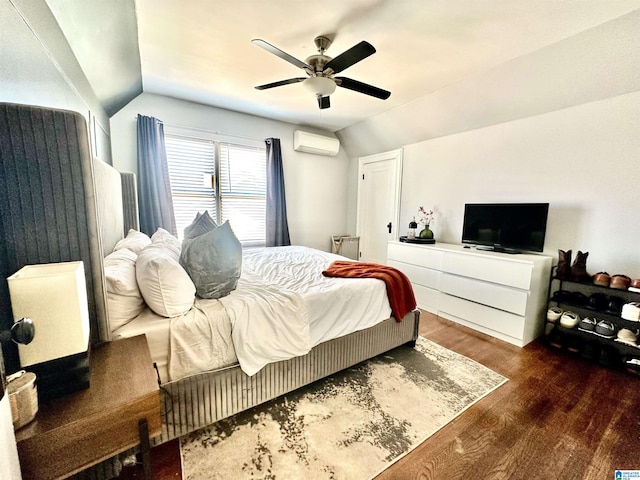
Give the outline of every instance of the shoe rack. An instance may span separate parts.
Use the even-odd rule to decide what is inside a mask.
[[[579,321],[575,326],[569,327],[572,317],[569,313],[563,323],[561,317],[550,319],[556,316],[548,314],[545,320],[545,342],[550,348],[563,350],[612,369],[621,370],[640,376],[640,321],[627,320],[621,316],[623,306],[628,303],[640,301],[640,293],[592,284],[552,278],[549,291],[549,308],[556,308],[563,313],[569,312],[576,314]],[[614,326],[614,330],[603,335],[596,332],[594,326],[603,321],[608,322]],[[619,335],[629,340],[628,332],[619,333],[625,329],[637,335],[636,345],[620,341]],[[602,332],[606,326],[606,322],[598,330]]]

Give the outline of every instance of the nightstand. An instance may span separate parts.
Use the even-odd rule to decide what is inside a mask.
[[[141,444],[147,460],[145,471],[149,476],[150,468],[148,461],[149,438],[161,433],[160,391],[145,335],[105,343],[91,349],[91,363],[90,388],[40,404],[35,420],[15,432],[23,479],[54,479],[65,478],[111,457],[136,445]]]

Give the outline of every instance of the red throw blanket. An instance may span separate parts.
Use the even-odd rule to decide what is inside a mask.
[[[322,274],[328,277],[355,278],[373,278],[383,280],[386,285],[387,294],[394,318],[400,322],[406,314],[412,311],[416,308],[416,302],[411,284],[408,278],[400,271],[392,267],[373,263],[344,261],[334,261]]]

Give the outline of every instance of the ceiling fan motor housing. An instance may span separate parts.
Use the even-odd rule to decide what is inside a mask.
[[[307,58],[304,62],[313,67],[314,71],[312,72],[306,72],[312,75],[322,75],[324,76],[323,72],[327,63],[332,60],[332,58],[322,54],[317,55],[313,55]]]

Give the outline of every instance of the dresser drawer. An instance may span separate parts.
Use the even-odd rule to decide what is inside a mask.
[[[517,340],[522,340],[524,331],[524,317],[459,298],[441,292],[439,299],[439,309],[446,318],[447,314],[462,319],[466,319],[466,321],[511,337]]]
[[[415,295],[417,306],[422,309],[426,310],[432,313],[437,314],[439,309],[439,299],[441,292],[430,288],[415,284],[413,284],[414,295]]]
[[[452,253],[448,252],[444,255],[442,269],[443,271],[459,275],[518,288],[529,291],[530,287],[533,265],[528,262],[521,263],[516,261],[506,260],[493,256],[475,255]]]
[[[441,278],[440,289],[442,292],[478,303],[523,316],[525,315],[528,298],[528,293],[524,291],[493,283],[489,283],[465,277],[444,273]]]
[[[437,270],[441,270],[443,256],[444,252],[427,247],[415,245],[396,243],[389,243],[388,248],[387,257],[389,261],[393,260],[409,264],[412,264]]]
[[[406,275],[413,284],[417,284],[435,289],[439,289],[440,281],[442,274],[440,271],[409,264],[395,261],[390,259],[387,264],[399,270]]]

